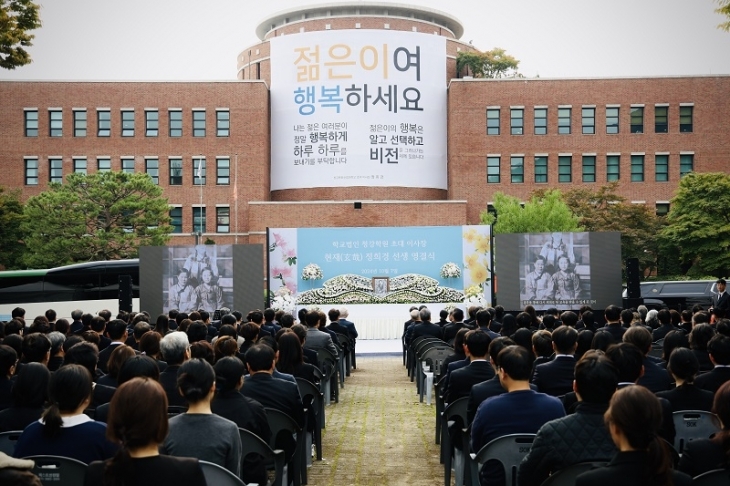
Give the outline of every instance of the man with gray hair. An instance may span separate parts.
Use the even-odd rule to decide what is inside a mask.
[[[441,339],[442,331],[441,327],[436,324],[431,322],[431,312],[427,307],[423,307],[419,312],[421,322],[416,324],[413,328],[413,331],[411,336],[411,340],[414,340],[419,337],[424,336],[432,336]]]
[[[190,359],[189,341],[186,333],[182,332],[171,332],[163,337],[160,342],[160,349],[164,359],[168,365],[166,369],[160,373],[159,381],[166,393],[169,405],[187,407],[187,402],[181,395],[178,390],[177,381],[177,374],[178,370],[185,360]]]
[[[77,309],[71,312],[71,316],[73,321],[70,327],[70,334],[80,334],[83,330],[84,327],[81,321],[81,317],[83,316],[83,310]]]
[[[356,340],[358,333],[353,322],[347,319],[349,316],[349,310],[345,307],[341,307],[339,310],[340,314],[339,323],[341,325],[347,329],[347,334],[350,338],[352,342],[352,345],[350,349],[352,368],[356,370],[356,362],[355,358],[356,354],[355,350]]]
[[[51,343],[50,358],[47,366],[50,371],[55,371],[59,369],[63,362],[64,357],[63,344],[65,342],[66,336],[60,332],[54,331],[47,335],[47,336]]]

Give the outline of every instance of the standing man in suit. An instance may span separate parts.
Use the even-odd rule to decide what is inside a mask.
[[[721,315],[718,317],[725,317],[728,315],[728,311],[730,311],[730,295],[726,290],[726,283],[725,279],[721,278],[716,281],[716,285],[718,293],[713,295],[713,306],[710,312],[717,313],[717,311],[721,311]]]
[[[712,370],[706,373],[699,375],[695,380],[695,385],[702,389],[711,391],[714,394],[726,381],[730,381],[730,337],[718,333],[708,342],[708,350],[710,359],[714,366]]]
[[[575,361],[574,355],[577,345],[577,332],[574,328],[564,325],[557,328],[552,334],[552,345],[555,352],[555,358],[551,361],[537,366],[532,377],[532,383],[536,384],[540,392],[557,397],[571,392],[573,388]]]
[[[477,384],[495,377],[495,371],[487,360],[488,350],[491,340],[490,336],[480,330],[472,330],[467,332],[464,347],[466,353],[470,361],[468,365],[462,368],[455,370],[450,374],[449,379],[444,392],[444,401],[449,404],[460,398],[468,396],[473,385]]]

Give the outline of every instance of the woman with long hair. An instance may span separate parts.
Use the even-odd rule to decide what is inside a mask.
[[[169,432],[161,447],[162,452],[170,455],[182,457],[195,457],[224,467],[239,477],[241,458],[241,442],[237,425],[233,422],[212,413],[211,402],[215,393],[215,371],[208,361],[200,359],[189,359],[179,369],[177,375],[177,384],[180,394],[185,398],[189,405],[187,412],[173,417],[169,423]]]
[[[24,365],[19,371],[11,392],[12,400],[11,407],[0,412],[0,432],[22,430],[41,417],[48,397],[48,385],[51,375],[47,367],[40,363],[32,362]]]
[[[313,383],[317,383],[316,371],[314,366],[303,361],[303,353],[301,344],[296,334],[290,330],[282,334],[278,340],[279,357],[276,363],[276,369],[280,372],[290,374],[296,377],[305,379]]]
[[[720,423],[721,430],[709,439],[697,439],[686,443],[679,465],[677,469],[694,477],[710,470],[730,467],[730,382],[725,382],[715,393],[712,411],[717,417]]]
[[[112,459],[93,462],[88,468],[84,486],[204,486],[206,482],[198,460],[194,458],[183,458],[160,455],[159,446],[168,434],[167,399],[164,389],[154,379],[138,377],[124,383],[119,386],[111,402],[107,436],[111,441],[120,444],[120,449]]]
[[[589,471],[578,476],[575,483],[576,486],[614,486],[618,484],[625,486],[690,486],[692,478],[682,473],[672,470],[672,459],[666,443],[657,435],[662,423],[662,407],[657,397],[643,386],[631,385],[617,391],[611,399],[608,409],[604,415],[604,420],[614,442],[619,451],[607,466]]]
[[[163,337],[170,332],[169,323],[170,323],[170,319],[167,314],[160,314],[156,320],[155,325],[153,330],[161,336],[159,337]]]
[[[117,378],[122,366],[126,360],[136,355],[135,351],[132,347],[125,345],[118,345],[112,352],[107,362],[107,367],[108,373],[97,380],[98,384],[116,388],[118,383]]]
[[[14,456],[20,458],[35,455],[52,455],[70,457],[88,464],[93,461],[108,459],[116,453],[118,446],[105,439],[106,427],[103,423],[94,421],[83,413],[91,402],[92,388],[91,373],[82,365],[70,364],[62,367],[54,373],[50,380],[49,389],[50,406],[43,414],[40,420],[31,424],[24,429],[15,447]]]

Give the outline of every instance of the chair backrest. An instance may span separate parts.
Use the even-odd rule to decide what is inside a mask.
[[[288,434],[288,437],[293,437],[294,433],[300,435],[301,429],[293,418],[282,411],[270,408],[265,408],[268,423],[272,433],[269,445],[272,449],[277,449],[277,438],[281,435]],[[291,456],[295,451],[290,449],[287,453],[287,461],[290,460]],[[280,445],[288,442],[288,439],[284,439],[284,441],[279,441]]]
[[[446,358],[456,353],[453,348],[446,346],[439,346],[437,347],[433,347],[427,350],[421,355],[420,360],[425,362],[432,367],[432,368],[437,376],[441,368],[441,365]]]
[[[447,405],[443,412],[443,418],[447,421],[452,420],[456,417],[460,417],[462,421],[461,427],[466,427],[467,419],[467,409],[469,397],[462,397]]]
[[[275,468],[275,477],[272,486],[282,486],[282,481],[285,462],[284,451],[279,449],[273,450],[262,438],[250,431],[239,427],[239,432],[242,446],[241,453],[242,461],[248,454],[257,454],[262,457],[265,464],[273,464]]]
[[[335,333],[338,339],[340,347],[345,348],[348,350],[351,349],[351,341],[350,337],[344,334],[339,333]]]
[[[482,447],[475,456],[476,463],[482,464],[488,460],[493,459],[501,462],[505,472],[506,486],[516,486],[517,470],[521,461],[529,453],[536,434],[511,434],[494,439]]]
[[[446,343],[440,339],[432,337],[427,337],[427,338],[419,342],[414,348],[415,355],[420,358],[424,351],[433,347],[443,346],[447,346],[447,343]]]
[[[718,469],[709,471],[697,476],[693,479],[692,486],[727,486],[730,482],[730,468],[726,469]]]
[[[319,414],[323,403],[323,395],[318,386],[306,379],[297,377],[296,379],[300,394],[301,397],[305,405],[310,402],[312,403],[315,414]]]
[[[208,485],[223,486],[245,486],[242,480],[225,468],[211,462],[200,460],[199,462],[207,483]]]
[[[608,464],[606,461],[591,461],[589,462],[582,462],[574,464],[562,469],[548,477],[540,486],[573,486],[578,475],[595,468],[602,467]]]
[[[649,352],[649,355],[653,357],[661,358],[663,354],[663,348],[664,338],[662,338],[652,343],[651,348]]]
[[[23,458],[32,460],[36,463],[32,472],[39,478],[44,486],[77,486],[84,483],[87,467],[85,463],[72,458],[47,455],[38,455]]]
[[[22,430],[17,431],[11,431],[0,433],[0,452],[3,452],[12,457],[16,443],[22,432]]]
[[[721,429],[717,424],[717,419],[715,415],[707,411],[691,410],[673,412],[673,416],[676,432],[674,447],[681,455],[687,442],[698,439],[705,439]]]
[[[332,372],[335,368],[336,364],[336,358],[328,349],[320,347],[312,348],[317,352],[320,369],[326,377],[332,376]]]

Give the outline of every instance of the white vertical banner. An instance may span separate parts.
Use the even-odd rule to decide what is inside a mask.
[[[431,34],[378,30],[340,30],[312,32],[271,38],[271,190],[294,189],[313,187],[352,187],[357,186],[447,188],[447,133],[446,38]]]

